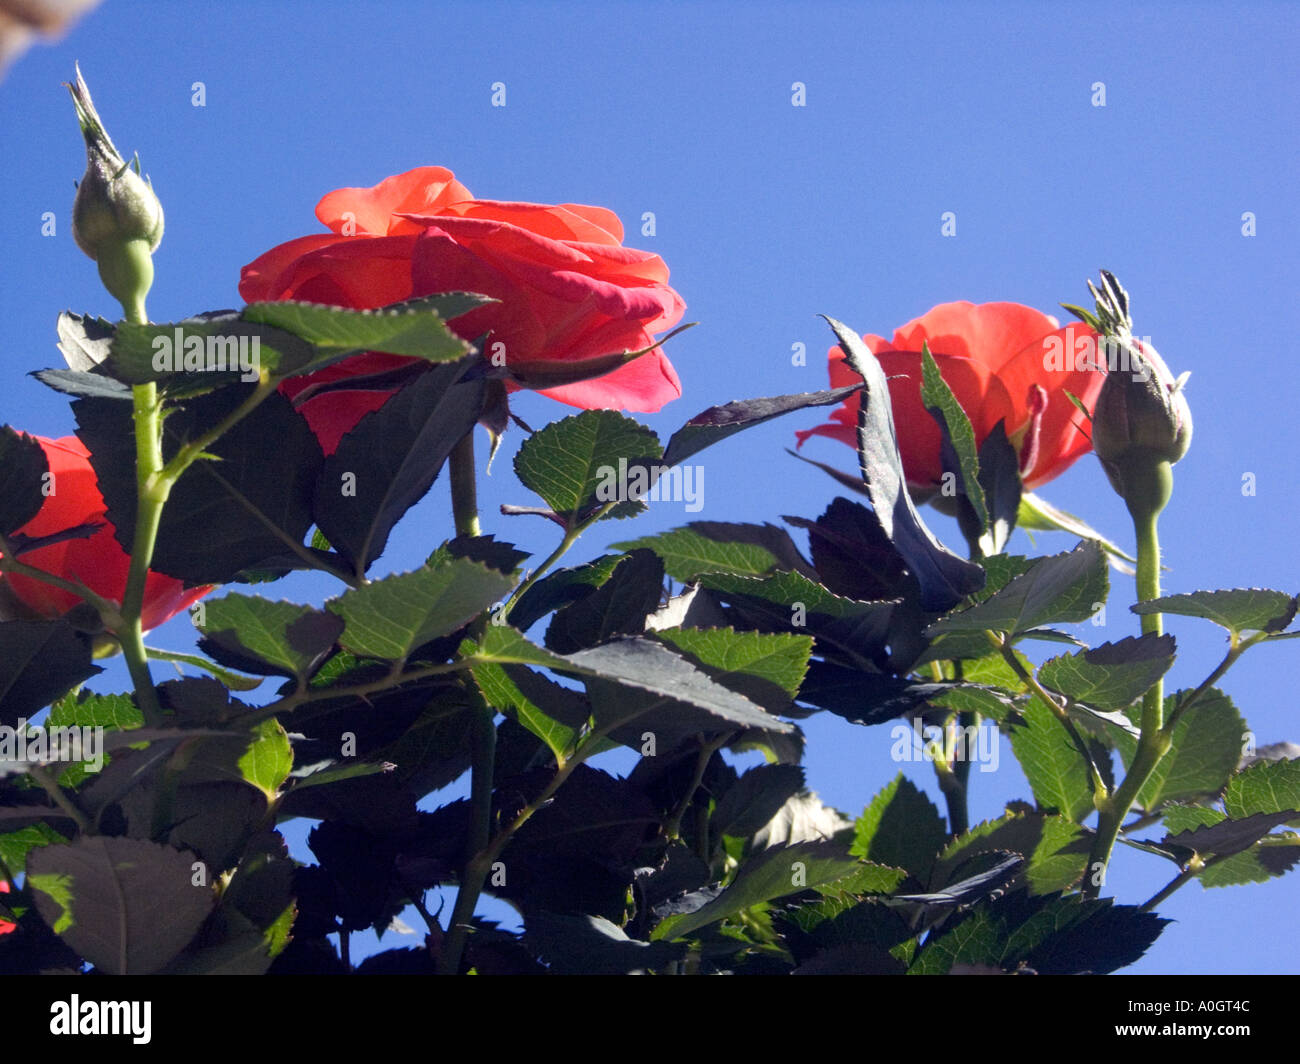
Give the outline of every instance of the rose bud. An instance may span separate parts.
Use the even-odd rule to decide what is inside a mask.
[[[72,215],[73,235],[79,247],[96,262],[105,288],[122,303],[128,315],[143,318],[142,303],[153,281],[152,254],[162,239],[164,223],[162,207],[148,180],[140,175],[138,156],[132,169],[115,148],[97,113],[78,66],[75,86],[69,86],[87,148],[87,168],[77,190]]]
[[[1128,295],[1111,273],[1102,270],[1102,292],[1089,283],[1097,305],[1096,316],[1071,308],[1100,332],[1109,348],[1108,359],[1112,364],[1100,392],[1092,419],[1092,444],[1111,483],[1135,516],[1161,512],[1173,487],[1169,467],[1186,455],[1192,436],[1192,417],[1183,390],[1187,374],[1175,379],[1163,359],[1151,344],[1137,340],[1132,333]]]
[[[1171,463],[1179,461],[1188,451],[1192,434],[1191,412],[1182,389],[1185,377],[1175,380],[1167,366],[1153,346],[1134,340],[1125,347],[1129,370],[1109,373],[1100,393],[1093,417],[1093,447],[1104,463],[1116,461],[1131,448],[1142,448]]]

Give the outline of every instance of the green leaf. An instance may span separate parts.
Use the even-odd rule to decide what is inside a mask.
[[[358,573],[364,573],[385,548],[394,526],[430,489],[454,447],[473,429],[482,407],[486,384],[484,380],[463,381],[466,362],[455,362],[435,367],[404,387],[378,409],[365,415],[321,465],[314,494],[313,517],[319,530]]]
[[[264,792],[269,798],[273,799],[288,776],[293,766],[293,754],[287,734],[278,721],[272,717],[255,724],[253,741],[237,762],[244,779]]]
[[[511,623],[522,630],[529,628],[546,614],[566,604],[583,598],[604,582],[623,559],[622,555],[610,554],[581,566],[557,569],[536,583],[518,599],[508,615]]]
[[[1261,836],[1247,849],[1212,861],[1197,878],[1204,889],[1263,882],[1289,871],[1300,859],[1300,838],[1291,833]],[[1278,817],[1277,813],[1256,813],[1239,820],[1230,820],[1219,810],[1202,806],[1170,805],[1161,810],[1168,834],[1163,843],[1189,847],[1222,845],[1226,839],[1230,843],[1243,833],[1254,834],[1258,831],[1257,817],[1265,820]],[[1222,835],[1200,834],[1204,831],[1221,831]]]
[[[800,573],[781,571],[766,577],[756,578],[720,573],[701,573],[700,582],[706,588],[719,592],[725,597],[742,596],[763,601],[782,608],[781,612],[788,616],[798,607],[804,616],[815,614],[836,620],[887,619],[895,602],[862,602],[831,593],[824,587]]]
[[[12,725],[20,718],[31,716],[75,686],[102,670],[93,664],[90,641],[62,620],[44,621],[0,621],[0,721]]]
[[[864,378],[857,433],[860,467],[876,517],[884,532],[906,562],[919,583],[921,608],[937,613],[953,608],[965,596],[984,586],[984,571],[978,566],[959,557],[943,546],[921,520],[906,486],[885,374],[874,355],[857,334],[836,320],[827,318],[845,353],[848,366]]]
[[[1300,816],[1300,812],[1294,809],[1280,812],[1256,813],[1241,819],[1225,819],[1213,824],[1203,825],[1175,834],[1166,836],[1160,844],[1164,847],[1180,847],[1204,855],[1232,855],[1247,849],[1271,832],[1273,828]]]
[[[1150,810],[1167,801],[1216,794],[1224,787],[1238,766],[1248,727],[1229,697],[1217,689],[1210,689],[1180,716],[1174,728],[1170,750],[1155,767],[1137,799],[1143,808]],[[1117,743],[1127,765],[1131,761],[1136,744],[1131,736],[1122,736]],[[1186,692],[1166,696],[1164,708],[1166,719]]]
[[[444,542],[426,561],[426,566],[433,566],[446,559],[459,557],[482,563],[490,568],[512,575],[518,572],[521,564],[530,556],[529,552],[517,549],[513,544],[503,541],[497,541],[493,535],[460,536]]]
[[[647,616],[658,608],[663,591],[664,569],[659,557],[650,550],[638,549],[625,556],[602,585],[590,594],[559,609],[554,615],[546,633],[546,645],[562,655],[605,642],[618,635],[638,635],[644,631]]]
[[[678,464],[702,450],[738,432],[787,413],[812,407],[837,404],[862,387],[855,384],[826,391],[785,395],[776,397],[740,400],[709,408],[689,421],[671,437],[665,455],[665,461],[670,466]]]
[[[1006,721],[1011,706],[1010,700],[994,691],[972,686],[955,686],[927,700],[933,704],[961,712],[974,712],[998,722]]]
[[[16,830],[0,833],[0,859],[11,872],[18,872],[24,868],[28,853],[34,848],[53,844],[66,843],[67,838],[43,822],[38,822]]]
[[[888,540],[874,514],[862,504],[838,496],[831,501],[824,513],[814,522],[799,517],[785,516],[785,522],[808,531],[810,551],[815,571],[805,575],[815,576],[827,589],[837,594],[861,601],[889,600],[903,597],[909,586],[904,562]],[[798,569],[793,565],[783,565],[783,569]]]
[[[1148,633],[1138,637],[1130,637],[1071,655],[1054,658],[1040,666],[1038,678],[1044,685],[1074,700],[1102,710],[1120,710],[1128,707],[1169,670],[1175,658],[1175,643],[1172,636]]]
[[[989,526],[978,542],[984,556],[995,556],[1003,552],[1015,528],[1023,494],[1023,487],[1019,467],[1019,455],[1007,437],[1003,421],[999,421],[981,445],[979,451],[979,482],[983,491],[989,513]]]
[[[186,768],[185,781],[187,785],[206,783],[244,783],[255,787],[269,799],[274,799],[292,769],[293,755],[286,731],[274,717],[252,724],[245,731],[233,731],[215,735],[195,745],[194,752]]]
[[[162,968],[189,943],[214,906],[212,887],[193,885],[195,855],[144,840],[122,837],[84,836],[69,844],[47,845],[28,854],[27,886],[43,919],[74,951],[108,974],[148,974]]]
[[[272,326],[301,338],[316,348],[319,354],[340,354],[370,351],[424,359],[431,362],[450,361],[464,357],[473,347],[449,329],[444,319],[426,299],[377,309],[359,310],[286,300],[249,304],[241,314],[245,321]],[[493,300],[457,292],[453,296],[468,297],[463,312]]]
[[[544,649],[531,642],[517,629],[509,625],[493,623],[486,626],[476,642],[468,640],[460,645],[459,656],[467,659],[472,657],[476,661],[499,664],[523,664],[565,670],[573,667],[568,659]]]
[[[1014,893],[993,902],[982,903],[937,936],[931,936],[909,970],[909,974],[943,974],[962,966],[990,967],[1010,972],[1022,965],[1040,974],[1108,974],[1139,959],[1169,921],[1141,911],[1137,906],[1113,905],[1110,899],[1084,900],[1076,894],[1035,897]]]
[[[515,583],[509,576],[472,561],[457,558],[438,566],[390,576],[347,591],[326,605],[346,621],[340,643],[357,655],[402,662],[417,647],[435,638],[452,634],[501,598]]]
[[[231,667],[253,672],[304,678],[312,673],[334,646],[343,628],[343,620],[334,614],[288,602],[232,593],[221,598],[204,602],[201,649]]]
[[[950,842],[940,855],[931,878],[931,889],[945,885],[971,857],[977,854],[996,851],[1021,854],[1028,863],[1021,875],[1031,895],[1051,894],[1069,889],[1079,882],[1086,867],[1090,838],[1085,829],[1063,817],[1033,813],[1009,813],[1000,819],[984,822]]]
[[[219,666],[199,655],[173,651],[146,646],[145,650],[148,660],[166,662],[176,665],[189,665],[205,673],[218,680],[233,691],[246,692],[257,688],[264,682],[261,676],[248,676]]]
[[[659,726],[714,734],[753,727],[780,733],[793,732],[793,726],[770,715],[739,694],[710,679],[708,675],[660,643],[650,639],[622,638],[565,657],[536,646],[511,627],[493,624],[486,627],[478,645],[468,641],[461,648],[461,655],[475,666],[480,662],[534,665],[589,679],[589,688],[599,688],[599,695],[592,693],[596,722],[602,733],[612,732],[653,713]]]
[[[860,861],[857,867],[847,875],[814,888],[827,899],[844,899],[876,894],[890,895],[897,891],[908,878],[908,873],[905,869],[886,866],[866,861]]]
[[[31,520],[40,512],[46,500],[46,474],[50,471],[43,449],[35,438],[18,432],[6,425],[0,427],[0,535],[9,536]]]
[[[1231,818],[1240,819],[1261,813],[1273,813],[1300,809],[1300,759],[1274,761],[1257,761],[1233,777],[1228,783],[1224,798],[1224,808]],[[1189,713],[1199,707],[1194,705]]]
[[[70,370],[46,369],[33,371],[30,375],[54,390],[67,395],[131,402],[132,398],[131,386],[99,373],[81,372]]]
[[[542,676],[526,666],[483,663],[472,667],[472,674],[488,705],[505,713],[545,743],[560,764],[571,755],[590,715],[590,708],[580,694]]]
[[[799,573],[779,572],[765,578],[752,578],[720,573],[702,574],[700,584],[730,604],[746,622],[760,628],[793,629],[813,635],[822,649],[838,648],[855,664],[871,660],[883,652],[895,613],[896,602],[861,602],[833,594],[824,587]]]
[[[904,868],[921,882],[926,882],[947,834],[943,819],[928,798],[901,773],[875,796],[855,823],[856,835],[850,852],[873,863]]]
[[[766,825],[773,818],[789,799],[801,790],[804,784],[804,770],[800,765],[770,764],[757,766],[742,774],[719,799],[710,819],[710,834],[716,843],[724,835],[747,839]]]
[[[1147,614],[1161,612],[1208,619],[1239,636],[1243,631],[1282,632],[1295,617],[1300,600],[1283,592],[1254,588],[1213,591],[1204,591],[1168,596],[1130,606],[1134,613]]]
[[[588,915],[559,915],[535,910],[526,916],[524,940],[554,974],[617,975],[663,967],[683,959],[687,945],[662,942],[645,942],[630,938],[622,929],[604,917]]]
[[[172,489],[163,512],[151,568],[192,584],[225,583],[243,570],[257,568],[288,553],[290,544],[301,544],[312,522],[311,504],[323,452],[306,422],[280,393],[272,393],[208,449],[218,460],[200,459],[188,468]],[[136,512],[136,482],[132,409],[124,403],[83,399],[72,403],[80,437],[88,450],[118,541],[128,553],[132,549]],[[244,386],[226,388],[171,408],[164,422],[164,457],[170,461],[182,444],[202,434],[231,413],[250,394]]]
[[[575,671],[588,674],[587,687],[598,732],[639,748],[643,730],[654,732],[659,748],[670,749],[694,734],[716,735],[753,728],[778,733],[790,733],[794,727],[767,713],[746,698],[719,683],[657,641],[624,637],[564,658]]]
[[[701,574],[714,572],[748,576],[766,576],[776,569],[798,571],[811,575],[807,565],[787,533],[777,526],[716,522],[694,522],[683,527],[655,535],[611,545],[616,549],[625,550],[644,548],[654,551],[663,561],[666,572],[675,580],[688,583]]]
[[[748,858],[741,866],[734,881],[711,901],[692,912],[669,916],[654,928],[650,938],[657,941],[683,938],[704,927],[756,905],[840,879],[854,871],[859,863],[855,858],[847,857],[838,845],[828,842],[805,842],[790,846],[770,848]]]
[[[1005,891],[1016,879],[1026,863],[1021,855],[1013,853],[1009,854],[992,851],[973,860],[978,869],[935,891],[922,893],[897,893],[890,899],[891,905],[917,903],[928,907],[951,908],[971,905],[980,900]]]
[[[318,368],[323,363],[311,345],[291,334],[275,328],[242,320],[236,312],[230,311],[197,316],[173,323],[120,323],[111,342],[111,355],[101,369],[127,385],[156,382],[170,395],[182,395],[224,387],[240,381],[251,385],[262,370],[276,376],[288,376],[302,367]]]
[[[1300,863],[1300,838],[1292,837],[1267,836],[1248,850],[1233,855],[1206,868],[1198,878],[1205,889],[1264,882],[1284,874]]]
[[[1136,560],[1080,518],[1056,507],[1040,496],[1028,491],[1022,493],[1018,509],[1016,524],[1027,531],[1064,531],[1082,539],[1096,541],[1106,553],[1110,564],[1118,570],[1130,575],[1135,571],[1132,567]]]
[[[144,726],[143,715],[131,696],[126,694],[96,694],[83,691],[76,695],[69,694],[54,704],[45,722],[48,727],[60,726],[79,727],[101,727],[107,730],[129,730]]]
[[[1217,809],[1199,805],[1174,803],[1165,806],[1161,811],[1161,816],[1169,833],[1180,833],[1190,831],[1198,827],[1213,825],[1227,820],[1226,815]]]
[[[655,636],[667,643],[723,685],[739,692],[768,711],[780,713],[788,710],[806,672],[813,645],[811,636],[782,633],[739,632],[731,628],[671,628],[656,632]]]
[[[1010,739],[1013,750],[1032,789],[1037,804],[1043,811],[1058,811],[1072,821],[1081,823],[1094,809],[1093,793],[1088,763],[1081,754],[1063,725],[1041,700],[1035,696],[1021,710],[1023,724],[1011,726]]]
[[[1015,638],[1046,624],[1079,622],[1087,619],[1105,602],[1108,592],[1106,565],[1099,547],[1088,540],[1072,551],[1039,559],[995,594],[971,607],[952,614],[938,621],[926,630],[930,636],[956,631],[991,630],[1007,633]]]
[[[93,318],[66,311],[59,314],[56,327],[59,338],[58,347],[71,371],[78,372],[92,372],[108,360],[115,329],[113,324],[102,318]]]
[[[945,381],[927,343],[922,344],[922,370],[921,399],[928,413],[935,419],[946,439],[952,446],[961,480],[961,489],[975,516],[978,532],[982,536],[989,527],[989,516],[980,479],[980,465],[975,435],[968,416]]]
[[[528,437],[515,457],[514,468],[522,483],[542,497],[554,512],[565,517],[570,527],[593,506],[617,499],[623,504],[615,509],[615,514],[635,512],[642,504],[620,496],[618,488],[627,482],[638,461],[658,459],[662,453],[657,436],[650,429],[612,410],[589,410],[553,423]],[[598,490],[607,497],[598,499]]]

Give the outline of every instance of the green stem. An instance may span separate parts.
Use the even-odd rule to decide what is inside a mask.
[[[439,957],[438,974],[451,975],[459,973],[465,948],[471,928],[471,920],[492,862],[483,856],[489,852],[492,829],[492,806],[496,735],[494,712],[480,697],[474,709],[470,810],[470,830],[464,864],[455,904]]]
[[[1100,802],[1104,800],[1107,789],[1087,743],[1078,731],[1067,710],[1043,687],[1034,674],[1025,669],[1015,654],[1014,649],[1008,637],[986,630],[985,635],[993,646],[1000,651],[1004,659],[1031,692],[1041,700],[1059,720],[1088,767],[1095,801]]]
[[[1206,865],[1198,855],[1193,855],[1187,866],[1163,888],[1140,907],[1139,912],[1149,912],[1188,882],[1197,877],[1204,869]]]
[[[450,456],[450,479],[454,521],[457,536],[481,536],[477,502],[476,477],[473,429],[454,446]]]
[[[1094,898],[1099,895],[1105,871],[1121,828],[1142,788],[1171,745],[1171,734],[1163,725],[1163,679],[1158,679],[1143,697],[1141,716],[1141,732],[1136,752],[1122,783],[1109,797],[1096,803],[1099,816],[1083,884],[1084,896]],[[1160,598],[1160,551],[1157,527],[1159,514],[1168,496],[1167,486],[1163,498],[1146,507],[1129,502],[1129,508],[1134,520],[1137,543],[1136,597],[1140,603]],[[1156,612],[1141,615],[1142,634],[1162,634],[1162,613]],[[1172,485],[1167,463],[1163,473]]]
[[[960,731],[962,746],[961,757],[954,757],[949,763],[951,767],[949,788],[944,791],[951,835],[958,836],[969,830],[969,818],[968,803],[971,766],[971,736],[974,728],[978,728],[980,719],[979,714],[971,711],[966,711],[956,715],[956,724]],[[941,774],[939,780],[942,787],[945,777]]]
[[[45,766],[35,765],[29,770],[31,775],[61,811],[74,821],[81,833],[86,834],[90,833],[90,825],[86,816],[64,792],[54,777]]]
[[[275,701],[241,715],[239,719],[250,723],[292,712],[304,705],[320,702],[330,702],[345,699],[364,699],[367,695],[390,690],[397,686],[432,677],[465,670],[480,662],[476,658],[466,657],[448,663],[421,667],[402,673],[400,661],[379,679],[358,684],[333,687],[301,688]]]
[[[617,505],[618,501],[611,501],[600,508],[585,520],[566,530],[564,537],[555,550],[519,584],[502,608],[501,617],[506,618],[516,603],[551,567],[563,557],[584,532]]]
[[[508,825],[502,828],[467,862],[447,935],[442,944],[439,963],[439,974],[455,974],[459,972],[460,960],[469,929],[468,924],[483,883],[495,862],[511,839],[537,811],[545,807],[573,771],[585,761],[589,751],[596,750],[603,735],[609,730],[619,727],[625,721],[615,720],[590,733],[580,749],[569,759],[559,764],[554,775],[546,787],[521,810]],[[476,764],[481,753],[475,752]]]
[[[696,792],[700,786],[712,756],[718,750],[732,737],[728,734],[711,741],[703,741],[702,735],[693,776],[682,797],[664,824],[665,837],[670,841],[680,839],[681,822]],[[707,838],[704,845],[704,852],[708,852]]]
[[[1269,633],[1260,632],[1241,641],[1236,632],[1231,632],[1229,649],[1224,658],[1211,674],[1196,688],[1184,697],[1180,698],[1164,724],[1165,730],[1171,732],[1181,716],[1210,689],[1229,669],[1246,650],[1255,645],[1268,639]]]
[[[133,387],[137,475],[137,498],[136,519],[128,577],[122,607],[122,625],[117,632],[146,725],[159,726],[162,717],[144,649],[142,616],[146,580],[163,508],[171,486],[160,476],[163,466],[161,444],[161,405],[155,382]]]
[[[242,420],[276,390],[278,383],[263,372],[256,387],[250,395],[223,419],[201,435],[181,446],[163,470],[162,475],[170,488],[193,462],[233,426]]]
[[[1158,513],[1135,517],[1137,537],[1137,596],[1140,603],[1160,598],[1160,551],[1157,528]],[[1142,733],[1158,731],[1163,726],[1163,680],[1159,679],[1144,695],[1142,710]],[[1141,614],[1141,630],[1143,634],[1162,635],[1163,618],[1160,612]]]

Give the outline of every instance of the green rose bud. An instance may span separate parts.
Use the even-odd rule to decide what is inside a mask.
[[[1104,463],[1116,461],[1131,449],[1142,448],[1171,463],[1178,462],[1187,452],[1192,438],[1192,417],[1182,387],[1185,377],[1175,380],[1164,361],[1153,346],[1132,341],[1125,346],[1128,366],[1109,373],[1100,393],[1093,416],[1092,437],[1094,449]]]
[[[1070,308],[1098,332],[1109,347],[1109,369],[1092,415],[1091,434],[1093,447],[1111,483],[1135,517],[1160,513],[1172,492],[1171,466],[1186,454],[1192,438],[1192,416],[1182,388],[1188,375],[1175,379],[1163,359],[1151,344],[1137,340],[1132,334],[1128,295],[1111,273],[1102,270],[1102,291],[1088,284],[1096,300],[1096,315]]]
[[[101,122],[78,66],[75,85],[69,87],[87,148],[87,169],[78,187],[73,209],[72,226],[77,245],[96,262],[105,288],[121,302],[129,317],[143,317],[143,300],[153,281],[152,253],[161,241],[164,225],[162,207],[146,177],[141,176],[137,157],[134,170],[117,151]]]

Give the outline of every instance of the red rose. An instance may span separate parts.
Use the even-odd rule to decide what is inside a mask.
[[[657,255],[622,247],[623,228],[614,213],[599,207],[477,200],[443,167],[424,167],[391,177],[372,188],[343,188],[327,194],[317,206],[316,215],[335,235],[304,236],[274,248],[243,268],[239,292],[246,302],[295,299],[362,309],[448,291],[472,291],[499,299],[452,322],[458,335],[473,341],[490,332],[489,344],[503,344],[506,364],[537,359],[571,361],[650,346],[653,334],[679,323],[685,304],[668,283],[668,268]],[[666,356],[657,349],[601,378],[544,390],[543,394],[577,407],[656,411],[680,394],[680,381]],[[308,400],[301,409],[328,453],[364,414],[382,405],[392,392],[329,392]],[[281,386],[290,398],[312,383],[335,381],[400,367],[412,360],[370,352]]]
[[[1105,355],[1097,353],[1096,334],[1082,323],[1060,327],[1056,319],[1021,304],[952,302],[940,305],[896,330],[892,342],[871,334],[863,337],[887,375],[903,468],[910,487],[923,494],[939,489],[942,473],[940,428],[921,403],[921,349],[927,342],[945,381],[970,419],[978,446],[1001,421],[1019,455],[1022,480],[1030,490],[1056,477],[1091,448],[1084,418],[1065,393],[1071,393],[1093,410],[1105,376]],[[855,394],[834,410],[829,423],[796,434],[801,444],[811,435],[826,435],[855,447],[860,397]],[[830,384],[835,388],[861,380],[847,365],[837,345],[829,353]]]
[[[50,535],[82,524],[103,522],[89,538],[74,538],[22,553],[20,561],[48,573],[81,583],[95,593],[120,604],[125,592],[130,560],[115,538],[86,448],[74,435],[55,440],[34,436],[46,455],[53,489],[38,514],[17,532],[33,538]],[[144,630],[156,627],[188,607],[211,589],[211,585],[188,589],[180,580],[150,571],[146,579],[142,618]],[[20,573],[7,573],[1,579],[24,607],[42,617],[55,618],[83,601],[73,593]]]

